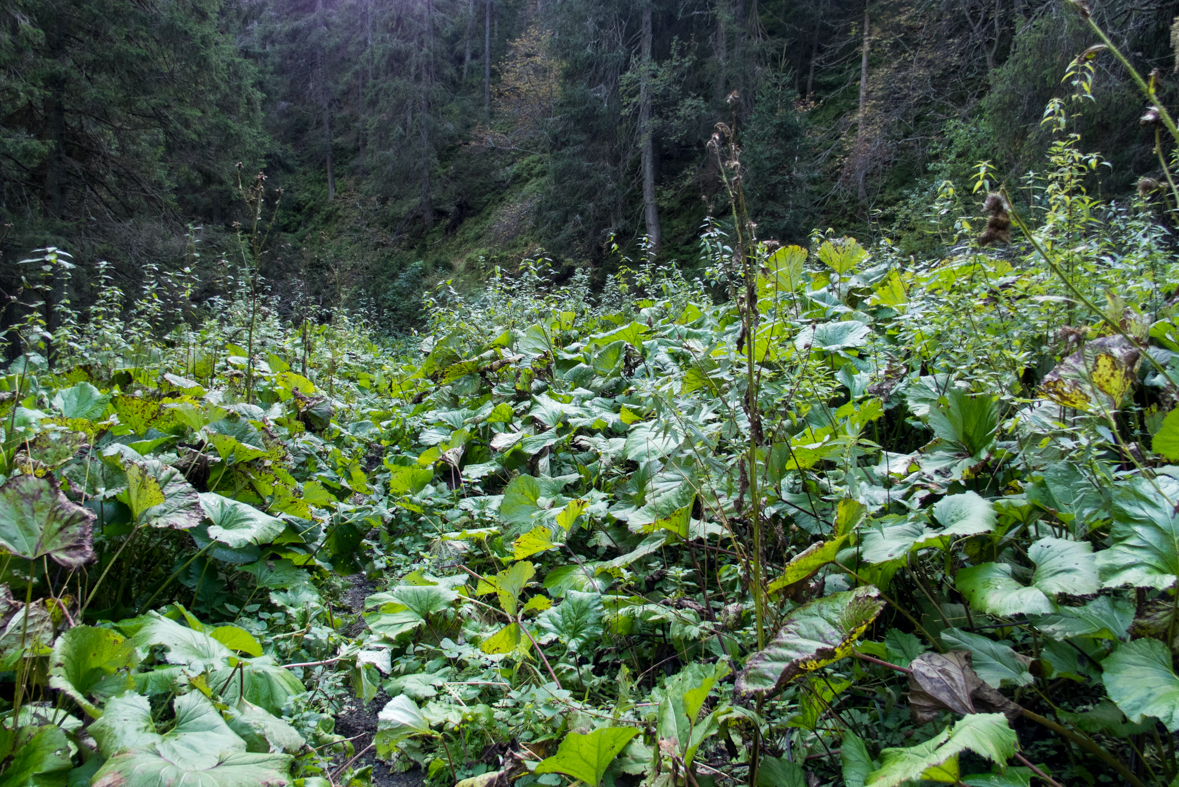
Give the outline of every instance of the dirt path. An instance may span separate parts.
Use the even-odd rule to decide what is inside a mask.
[[[359,699],[353,697],[336,717],[335,732],[347,738],[353,738],[352,743],[356,752],[361,752],[372,743],[377,729],[378,713],[390,699],[382,690],[367,706],[362,705]],[[403,773],[394,772],[383,762],[377,759],[374,750],[369,750],[353,766],[358,769],[369,765],[373,767],[372,782],[375,787],[420,787],[424,781],[424,774],[419,768]],[[351,585],[345,595],[345,600],[351,613],[358,614],[363,610],[364,599],[375,591],[375,585],[362,574],[355,574],[346,578]],[[348,636],[356,636],[363,630],[364,622],[359,620],[346,631]],[[339,764],[345,761],[342,757]]]

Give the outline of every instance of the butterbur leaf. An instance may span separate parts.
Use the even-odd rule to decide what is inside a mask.
[[[1050,598],[1064,592],[1071,595],[1087,595],[1096,593],[1101,589],[1091,543],[1054,538],[1043,538],[1031,545],[1028,551],[1029,558],[1037,565],[1032,584]]]
[[[560,773],[581,781],[592,787],[598,787],[609,765],[628,743],[639,733],[638,729],[627,727],[606,727],[587,734],[571,732],[562,741],[555,755],[544,760],[534,770],[535,774]]]
[[[808,783],[805,770],[799,765],[783,758],[771,757],[762,757],[759,761],[757,780],[758,787],[807,787]]]
[[[974,714],[963,717],[949,730],[944,731],[928,741],[909,748],[888,748],[881,751],[882,767],[869,775],[865,782],[865,787],[895,787],[909,781],[921,780],[926,772],[950,761],[964,751],[971,751],[1002,766],[1014,755],[1017,738],[1003,714]]]
[[[541,510],[539,502],[542,492],[539,482],[533,476],[521,475],[511,481],[505,489],[499,512],[500,518],[507,523],[517,525],[531,525],[533,515]]]
[[[536,554],[560,546],[552,540],[552,530],[546,525],[538,525],[516,539],[513,543],[513,559],[522,560]]]
[[[73,766],[70,756],[70,742],[63,730],[56,726],[49,725],[41,727],[27,740],[17,746],[3,774],[4,787],[19,787],[64,784],[69,771]],[[17,734],[28,734],[30,728],[24,728]]]
[[[820,568],[834,560],[848,537],[841,536],[830,541],[813,544],[790,560],[785,567],[782,575],[773,581],[767,588],[767,592],[772,594],[812,575]]]
[[[825,241],[818,250],[819,259],[837,273],[842,274],[852,270],[867,257],[867,251],[853,238],[843,238],[833,241]]]
[[[12,477],[0,487],[0,547],[28,560],[36,560],[47,556],[66,568],[78,568],[94,559],[91,530],[96,514],[89,509],[73,504],[61,492],[52,478],[22,475]]]
[[[961,536],[974,535],[989,532],[994,528],[996,517],[993,503],[972,491],[957,494],[944,497],[933,506],[933,516],[944,528],[940,535],[957,535]]]
[[[877,765],[872,759],[863,740],[849,731],[844,731],[840,755],[845,787],[863,787],[869,774],[876,769]]]
[[[1055,606],[1038,588],[1021,586],[1011,575],[1011,565],[996,563],[986,563],[976,566],[959,570],[954,583],[970,603],[971,608],[1000,617],[1010,617],[1028,614],[1049,614],[1055,611]]]
[[[961,451],[970,456],[977,456],[993,442],[998,426],[998,410],[994,399],[988,395],[973,395],[961,389],[951,388],[945,395],[945,400],[929,410],[929,424],[937,437],[946,442],[957,446]]]
[[[1065,358],[1045,376],[1041,391],[1048,398],[1065,407],[1086,410],[1106,410],[1117,409],[1133,383],[1140,353],[1128,340],[1120,336],[1100,338],[1087,343],[1083,349]]]
[[[829,322],[808,326],[799,333],[794,342],[796,348],[804,353],[812,348],[830,352],[860,347],[866,344],[872,333],[871,327],[863,323],[855,321],[846,321],[842,322]]]
[[[111,398],[110,395],[104,395],[94,386],[86,382],[81,382],[69,388],[61,389],[54,395],[52,403],[66,418],[94,420],[101,416]]]
[[[134,681],[127,672],[140,661],[135,646],[113,630],[81,625],[69,629],[55,643],[49,665],[50,685],[69,696],[92,718],[102,715],[97,706],[89,700],[90,696],[108,697],[134,689]]]
[[[271,542],[283,532],[285,525],[281,520],[270,516],[245,503],[234,500],[215,493],[200,493],[200,503],[211,523],[208,529],[209,537],[236,549],[252,544],[256,545]]]
[[[1032,660],[1028,657],[1017,653],[1007,644],[993,640],[984,636],[956,629],[945,629],[940,636],[943,642],[950,647],[969,651],[972,658],[972,666],[982,679],[992,685],[1002,685],[1008,683],[1019,685],[1027,685],[1033,682],[1033,676],[1029,670]]]
[[[151,719],[151,708],[145,697],[128,694],[112,699],[103,718],[89,727],[107,761],[93,777],[93,787],[171,787],[182,783],[206,787],[276,787],[289,784],[287,774],[292,757],[283,754],[246,752],[247,744],[225,722],[210,700],[195,691],[175,699],[175,724],[167,734],[157,733]]]
[[[736,691],[747,694],[769,694],[799,675],[812,671],[849,655],[854,642],[875,619],[885,605],[875,587],[866,586],[850,591],[837,593],[799,607],[787,615],[777,636],[765,649],[753,655],[736,680]]]
[[[204,514],[197,491],[185,480],[183,473],[176,468],[154,461],[138,462],[124,458],[122,465],[129,484],[128,489],[120,497],[131,509],[133,517],[140,523],[154,527],[186,530],[199,526]]]
[[[1103,584],[1107,587],[1127,585],[1165,589],[1173,585],[1179,576],[1179,517],[1166,499],[1179,499],[1179,481],[1160,474],[1155,480],[1165,495],[1159,495],[1148,479],[1141,478],[1119,485],[1114,495],[1114,519],[1111,531],[1112,546],[1096,554],[1096,560]]]
[[[513,622],[482,642],[480,646],[480,651],[493,655],[498,655],[514,653],[523,654],[529,650],[531,642],[524,633],[520,625]]]
[[[604,614],[604,609],[600,594],[568,590],[559,604],[555,607],[543,612],[536,621],[543,631],[560,639],[570,652],[579,652],[593,649],[593,643],[603,634],[602,621]]]
[[[228,703],[237,703],[242,700],[261,707],[274,715],[281,714],[284,705],[292,698],[305,691],[304,685],[290,672],[268,655],[255,658],[241,659],[237,672],[233,667],[224,667],[210,673],[210,684],[218,689],[221,699]]]
[[[519,597],[523,589],[535,575],[535,569],[532,563],[525,561],[521,561],[498,573],[494,579],[494,585],[501,608],[510,615],[516,615]]]
[[[421,735],[434,736],[429,724],[415,703],[408,697],[401,695],[391,700],[378,714],[378,726],[375,741],[379,757],[387,758],[398,742],[414,736]]]
[[[1152,441],[1152,447],[1153,451],[1160,454],[1172,462],[1179,462],[1179,407],[1169,412],[1164,419],[1159,429],[1154,435]]]
[[[131,638],[131,643],[145,652],[153,645],[161,645],[167,649],[167,661],[174,664],[182,664],[199,670],[216,669],[226,664],[233,654],[229,649],[206,633],[184,626],[153,611],[148,613],[148,621]]]
[[[246,743],[248,752],[263,753],[280,753],[296,754],[305,745],[305,741],[299,733],[285,721],[268,712],[262,708],[245,701],[240,701],[228,708],[230,728]]]
[[[1118,646],[1114,653],[1102,661],[1102,678],[1110,697],[1131,722],[1140,722],[1145,717],[1159,718],[1171,733],[1179,731],[1179,679],[1173,670],[1171,651],[1162,643],[1153,639],[1138,639]]]

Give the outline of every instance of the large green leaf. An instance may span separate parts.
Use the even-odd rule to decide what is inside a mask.
[[[113,630],[81,625],[74,627],[61,636],[55,644],[49,665],[50,685],[66,694],[94,719],[102,714],[97,706],[90,701],[89,696],[107,698],[134,689],[134,680],[126,671],[134,667],[140,660],[135,646]]]
[[[48,725],[39,727],[25,727],[16,733],[15,750],[0,779],[4,787],[47,787],[65,784],[68,772],[72,767],[70,756],[71,744],[65,733],[59,726]],[[5,729],[8,735],[13,734]]]
[[[397,743],[410,737],[421,735],[434,736],[429,724],[413,700],[401,694],[388,702],[378,715],[378,725],[375,740],[378,756],[387,758]]]
[[[574,653],[589,652],[595,649],[593,645],[603,633],[602,621],[604,614],[604,608],[600,594],[568,590],[559,604],[555,607],[542,612],[537,621],[541,629],[552,637],[559,638],[569,651]]]
[[[69,388],[61,389],[54,395],[52,403],[66,418],[95,420],[102,414],[111,398],[109,394],[103,394],[94,386],[86,382],[81,382]]]
[[[198,670],[216,669],[225,666],[234,655],[229,649],[206,633],[182,625],[153,611],[148,613],[148,620],[131,638],[131,644],[145,651],[153,645],[161,645],[167,649],[166,661],[175,664],[182,664]]]
[[[262,708],[243,700],[229,706],[227,712],[229,716],[228,723],[231,729],[247,743],[247,751],[260,753],[283,752],[295,754],[302,749],[306,742],[298,732],[285,721]]]
[[[287,775],[290,770],[291,755],[282,754],[258,754],[246,752],[230,752],[214,753],[197,743],[190,747],[156,747],[149,749],[131,750],[113,756],[93,777],[90,787],[234,787],[283,787],[291,782]]]
[[[940,635],[943,642],[950,648],[965,650],[971,652],[973,669],[985,682],[993,686],[1008,684],[1021,685],[1030,685],[1034,679],[1029,670],[1030,658],[1017,654],[1011,646],[1005,643],[996,641],[982,635],[955,629],[946,629]]]
[[[1166,589],[1173,585],[1179,576],[1179,516],[1167,500],[1179,500],[1179,481],[1159,474],[1154,480],[1164,494],[1159,494],[1149,480],[1139,477],[1120,485],[1114,493],[1114,520],[1111,532],[1112,546],[1098,553],[1096,559],[1102,581],[1106,587],[1125,585]]]
[[[929,410],[929,424],[937,437],[958,447],[969,456],[975,456],[990,445],[994,439],[998,426],[998,409],[993,398],[987,395],[974,395],[957,388],[952,388],[946,394],[943,401]]]
[[[967,536],[989,532],[994,528],[996,517],[993,503],[983,498],[973,491],[968,491],[944,497],[933,506],[933,516],[944,529],[937,535],[948,535]]]
[[[1152,447],[1153,451],[1160,454],[1172,462],[1179,462],[1179,407],[1169,412],[1164,419],[1159,429],[1154,435],[1152,441]]]
[[[213,493],[200,493],[200,503],[211,523],[208,529],[209,537],[235,549],[247,546],[267,543],[278,537],[285,530],[285,525],[281,520],[270,516],[247,504]]]
[[[52,478],[22,475],[10,478],[0,488],[0,547],[20,557],[35,561],[47,556],[66,568],[78,568],[94,559],[91,529],[96,516],[94,512],[71,502],[61,492]]]
[[[987,563],[960,570],[955,579],[956,585],[974,609],[1000,617],[1027,615],[1047,615],[1056,612],[1054,600],[1058,594],[1086,595],[1096,593],[1100,588],[1096,564],[1090,543],[1054,538],[1043,538],[1031,545],[1027,553],[1036,565],[1031,587],[1022,585],[1012,577],[1012,568],[1009,564]]]
[[[1016,734],[1008,725],[1003,714],[972,714],[962,718],[949,730],[944,731],[928,741],[909,748],[888,748],[881,751],[882,767],[867,776],[864,787],[896,787],[906,782],[920,780],[926,772],[951,761],[964,751],[971,751],[1002,766],[1015,754]]]
[[[562,741],[555,755],[544,760],[534,770],[535,774],[560,773],[581,781],[592,787],[598,787],[609,765],[628,743],[639,733],[638,729],[627,727],[606,727],[587,734],[571,732]]]
[[[179,469],[154,461],[135,461],[123,458],[122,466],[128,481],[128,489],[119,496],[129,507],[137,522],[159,528],[190,529],[199,525],[204,514],[197,491],[186,481]]]
[[[800,351],[805,352],[811,348],[829,352],[860,347],[866,344],[872,333],[871,327],[863,323],[855,321],[845,321],[841,322],[829,322],[808,326],[802,330],[794,340],[795,347]]]
[[[1009,564],[985,563],[978,566],[958,570],[954,583],[966,598],[972,608],[998,617],[1011,617],[1026,614],[1049,614],[1055,611],[1055,605],[1038,588],[1021,586],[1011,575],[1012,568]]]
[[[776,691],[780,686],[798,676],[843,658],[851,653],[854,642],[875,619],[884,606],[875,587],[867,586],[850,591],[836,593],[799,607],[787,615],[777,636],[761,651],[753,655],[737,678],[736,689],[739,693],[764,694]]]
[[[162,735],[155,731],[147,699],[133,693],[111,700],[103,717],[89,728],[107,761],[92,779],[93,787],[175,787],[180,784],[198,787],[279,787],[290,783],[287,774],[292,757],[284,754],[246,752],[246,744],[225,722],[210,701],[197,691],[178,697],[174,703],[176,720],[172,730]]]
[[[289,700],[305,691],[304,686],[291,672],[280,665],[270,655],[241,660],[236,672],[233,667],[223,667],[211,673],[209,683],[218,690],[222,700],[232,705],[244,700],[273,714],[281,714],[284,706]]]
[[[1172,666],[1172,654],[1164,644],[1155,639],[1143,638],[1119,645],[1112,655],[1102,661],[1102,678],[1110,697],[1131,722],[1140,722],[1146,716],[1159,718],[1171,733],[1179,731],[1179,680]]]
[[[539,502],[542,492],[540,484],[535,477],[528,475],[520,475],[511,481],[505,489],[499,512],[501,519],[510,524],[526,526],[531,524],[533,516],[542,510]]]

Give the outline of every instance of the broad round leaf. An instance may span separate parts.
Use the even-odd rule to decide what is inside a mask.
[[[933,508],[933,516],[944,528],[941,534],[964,536],[990,532],[995,525],[996,517],[993,504],[972,491],[943,497]]]
[[[896,787],[907,782],[920,780],[926,771],[946,763],[967,749],[1003,766],[1014,755],[1017,738],[1003,714],[973,714],[960,719],[951,730],[945,731],[926,742],[907,748],[887,748],[881,751],[882,768],[868,775],[864,787]]]
[[[94,559],[92,546],[91,529],[96,516],[94,512],[72,503],[64,496],[50,477],[39,478],[31,475],[11,477],[0,489],[0,547],[26,559],[35,560],[47,556],[66,568],[78,568]]]
[[[606,770],[614,759],[640,730],[628,727],[606,727],[587,734],[570,732],[559,745],[557,754],[542,761],[536,768],[534,774],[561,773],[595,787],[600,784]]]
[[[837,593],[799,607],[789,614],[775,639],[763,650],[753,655],[737,678],[736,688],[739,693],[754,694],[771,693],[793,678],[845,657],[850,653],[854,642],[875,619],[884,606],[875,587],[865,586],[851,591]]]
[[[68,695],[91,717],[98,718],[102,712],[89,700],[90,695],[107,698],[135,688],[131,675],[119,672],[134,667],[140,660],[135,646],[113,630],[81,625],[68,630],[55,643],[49,666],[50,685]]]
[[[280,520],[270,516],[247,504],[213,493],[200,493],[200,502],[205,513],[212,523],[208,529],[209,537],[236,549],[270,542],[284,531],[286,525]]]
[[[1110,697],[1131,722],[1140,722],[1144,716],[1159,718],[1171,733],[1179,731],[1179,680],[1172,667],[1171,653],[1164,644],[1155,639],[1143,638],[1119,645],[1112,655],[1102,661],[1103,673],[1102,678]]]
[[[1127,585],[1165,589],[1174,584],[1179,575],[1179,517],[1166,500],[1179,498],[1179,482],[1160,474],[1155,480],[1167,497],[1160,496],[1146,479],[1136,478],[1133,482],[1119,486],[1114,496],[1114,520],[1111,532],[1112,546],[1096,554],[1096,561],[1105,587]]]

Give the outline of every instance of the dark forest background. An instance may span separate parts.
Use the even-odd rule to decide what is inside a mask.
[[[969,199],[979,161],[1017,190],[1022,175],[1044,158],[1052,133],[1040,123],[1046,102],[1075,90],[1062,79],[1070,62],[1093,42],[1074,11],[1059,0],[815,0],[396,0],[3,0],[0,7],[0,264],[6,295],[19,285],[21,260],[38,247],[63,247],[83,272],[105,259],[129,293],[146,265],[194,269],[211,290],[240,255],[239,231],[251,215],[239,188],[266,172],[264,275],[286,305],[364,307],[383,330],[401,332],[421,321],[421,293],[443,278],[474,288],[495,265],[508,268],[542,248],[564,275],[586,266],[598,277],[641,253],[644,237],[659,260],[691,266],[704,218],[730,212],[707,142],[721,121],[734,130],[742,148],[743,182],[760,237],[804,244],[814,228],[854,234],[865,242],[886,238],[909,254],[937,253],[939,215]],[[1117,199],[1157,167],[1153,134],[1139,125],[1142,104],[1122,68],[1099,57],[1092,98],[1075,123],[1084,149],[1102,151],[1109,163],[1092,174],[1094,195]],[[1160,68],[1165,82],[1175,80],[1171,26],[1179,5],[1161,0],[1103,0],[1092,11],[1144,73]]]

